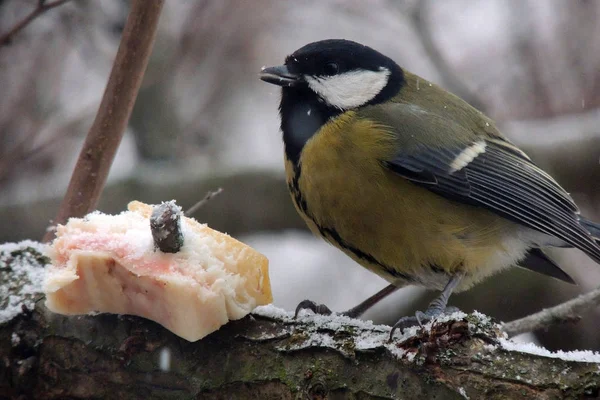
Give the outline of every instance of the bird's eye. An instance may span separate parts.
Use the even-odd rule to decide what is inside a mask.
[[[326,75],[334,75],[339,72],[339,67],[337,63],[331,62],[326,64],[325,65],[323,68],[323,73]]]

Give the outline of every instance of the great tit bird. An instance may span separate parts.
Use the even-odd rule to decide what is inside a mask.
[[[313,232],[341,250],[361,265],[388,281],[391,285],[345,313],[355,317],[398,288],[409,284],[442,291],[424,313],[402,318],[393,328],[404,328],[445,313],[450,293],[465,290],[494,273],[516,265],[571,283],[573,279],[542,252],[546,247],[576,247],[600,264],[600,225],[583,218],[571,197],[552,177],[541,169],[522,151],[501,134],[492,120],[466,102],[436,85],[402,68],[391,59],[369,47],[347,40],[323,40],[306,45],[287,57],[284,65],[261,69],[260,79],[282,87],[280,107],[281,127],[285,149],[285,165],[288,187],[297,210]],[[316,312],[329,313],[328,307],[306,300],[296,309],[309,308]]]

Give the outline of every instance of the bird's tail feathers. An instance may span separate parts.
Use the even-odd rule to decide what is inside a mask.
[[[600,245],[600,224],[586,219],[582,217],[580,217],[580,222],[588,231],[596,242],[596,243]]]

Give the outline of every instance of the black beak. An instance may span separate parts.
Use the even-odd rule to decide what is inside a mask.
[[[291,87],[296,86],[302,82],[303,82],[302,77],[299,75],[291,73],[285,65],[280,66],[276,66],[262,69],[259,75],[260,79],[266,82],[280,86],[285,87]]]

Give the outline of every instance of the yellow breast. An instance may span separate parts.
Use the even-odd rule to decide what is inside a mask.
[[[431,283],[429,275],[451,274],[460,270],[468,273],[463,289],[490,272],[484,270],[498,253],[509,249],[503,249],[503,238],[514,233],[515,225],[484,210],[452,202],[415,185],[390,171],[380,161],[391,159],[395,150],[394,135],[385,128],[369,120],[357,119],[355,112],[347,112],[323,126],[305,145],[300,160],[300,166],[296,169],[286,160],[286,171],[291,192],[299,212],[306,221],[311,230],[342,250],[359,263],[391,282],[405,280],[437,288],[443,287],[445,278]]]

